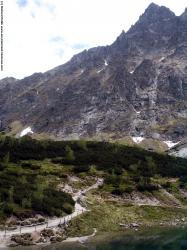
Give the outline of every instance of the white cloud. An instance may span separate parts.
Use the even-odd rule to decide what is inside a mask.
[[[4,28],[4,71],[0,73],[0,78],[8,76],[13,76],[19,78],[26,76],[35,72],[42,72],[59,65],[70,59],[73,54],[77,53],[85,48],[101,45],[111,44],[121,32],[123,29],[128,30],[131,25],[136,22],[139,16],[152,1],[150,0],[140,0],[142,1],[133,0],[129,1],[125,0],[38,0],[4,0],[4,17],[5,21]],[[178,15],[182,13],[187,5],[185,0],[181,0],[176,3],[176,0],[156,0],[155,3],[167,6]]]

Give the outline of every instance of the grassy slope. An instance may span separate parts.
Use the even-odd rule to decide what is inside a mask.
[[[182,223],[183,219],[187,217],[187,209],[184,207],[179,208],[175,207],[159,206],[153,206],[145,205],[141,206],[130,204],[125,203],[121,201],[114,201],[103,199],[99,196],[95,195],[90,195],[88,198],[88,202],[90,203],[89,207],[91,211],[76,218],[72,221],[68,230],[68,235],[71,236],[89,235],[93,232],[93,228],[97,228],[99,233],[104,232],[115,232],[124,231],[124,228],[120,226],[120,223],[128,225],[132,223],[137,223],[142,226],[156,226],[161,224],[166,225],[171,225],[174,223]]]
[[[104,178],[104,186],[94,195],[90,195],[88,199],[92,212],[83,215],[73,220],[72,225],[69,229],[69,235],[82,234],[89,234],[94,226],[100,231],[116,231],[121,230],[119,223],[129,223],[136,222],[144,224],[156,224],[162,221],[170,221],[174,218],[182,218],[187,216],[187,211],[184,207],[186,203],[186,198],[178,193],[182,183],[184,190],[187,185],[187,180],[181,180],[181,175],[187,178],[187,161],[164,155],[150,152],[134,147],[129,147],[113,143],[99,142],[72,141],[66,142],[42,141],[31,140],[28,136],[19,140],[8,138],[3,138],[0,141],[0,155],[2,166],[0,173],[1,177],[6,177],[8,182],[11,177],[15,180],[24,182],[26,177],[29,185],[36,181],[38,193],[43,188],[51,187],[56,190],[58,184],[67,181],[67,175],[76,175],[83,179],[88,178],[88,182],[92,183],[91,177],[96,176]],[[132,191],[145,193],[149,196],[155,196],[163,203],[163,207],[140,206],[129,204],[119,199],[127,193],[130,195]],[[182,207],[177,209],[175,202],[163,193],[161,189],[165,188],[180,200]],[[27,211],[27,205],[13,203],[13,209],[15,213]],[[0,194],[2,195],[4,191],[8,197],[6,202],[11,203],[11,184],[4,189],[0,187]],[[85,182],[78,182],[73,184],[77,188],[84,188]],[[108,198],[112,194],[117,193],[120,198],[112,201]],[[6,160],[7,153],[10,153],[10,160]],[[1,197],[3,203],[5,198]],[[4,218],[1,212],[0,217]]]

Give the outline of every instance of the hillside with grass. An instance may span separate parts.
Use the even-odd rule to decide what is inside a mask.
[[[90,141],[54,141],[48,140],[38,141],[27,136],[18,139],[1,135],[0,140],[0,207],[0,214],[1,222],[11,215],[22,216],[28,216],[33,213],[40,213],[50,216],[67,214],[72,212],[74,208],[74,201],[71,195],[59,189],[59,185],[67,182],[68,176],[77,176],[83,178],[103,177],[104,183],[100,190],[102,192],[121,197],[137,192],[143,193],[146,192],[156,193],[161,188],[166,187],[169,189],[186,188],[187,184],[187,160],[147,151],[137,147],[131,147],[113,143]],[[169,179],[176,179],[174,185]]]

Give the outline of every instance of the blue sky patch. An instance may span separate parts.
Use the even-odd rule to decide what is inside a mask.
[[[53,42],[57,43],[62,42],[64,41],[63,37],[59,36],[54,36],[56,37],[53,37],[49,40],[52,42]]]
[[[73,47],[71,48],[76,49],[84,49],[89,47],[88,44],[78,43],[71,46]]]
[[[21,7],[24,7],[28,4],[28,0],[17,0],[17,4]]]

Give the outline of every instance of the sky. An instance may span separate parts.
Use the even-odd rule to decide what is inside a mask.
[[[3,0],[4,8],[4,24],[3,28],[4,44],[4,70],[0,72],[0,79],[11,76],[19,79],[37,72],[44,72],[68,61],[73,55],[78,53],[85,49],[101,45],[108,45],[112,43],[123,30],[127,31],[137,20],[151,2],[168,7],[177,15],[181,14],[187,6],[186,0],[103,0]]]

